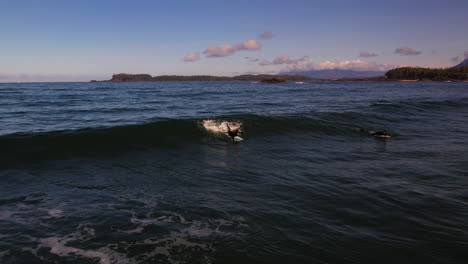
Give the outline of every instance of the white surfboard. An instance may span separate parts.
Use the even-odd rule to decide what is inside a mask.
[[[232,139],[237,142],[243,141],[243,138],[239,137],[240,136],[236,136]]]

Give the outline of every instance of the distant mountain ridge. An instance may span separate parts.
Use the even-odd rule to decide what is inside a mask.
[[[283,72],[279,74],[287,74],[302,75],[307,76],[313,78],[327,79],[340,78],[354,78],[373,77],[377,77],[382,76],[387,72],[381,71],[360,71],[352,70],[332,69],[326,69],[322,70],[299,71]]]
[[[465,59],[465,60],[458,64],[452,67],[453,68],[459,68],[468,66],[468,59]]]

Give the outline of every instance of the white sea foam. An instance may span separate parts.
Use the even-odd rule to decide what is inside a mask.
[[[210,254],[215,251],[211,239],[206,239],[211,236],[223,236],[244,235],[238,230],[248,226],[242,217],[233,217],[229,219],[207,219],[203,220],[187,219],[182,215],[172,212],[164,211],[156,216],[149,212],[143,215],[131,214],[130,222],[138,227],[125,233],[143,233],[145,227],[153,225],[174,225],[169,234],[161,236],[154,236],[137,241],[120,241],[97,248],[89,249],[82,248],[78,245],[85,245],[96,237],[96,233],[91,223],[80,223],[75,232],[65,235],[42,238],[28,237],[38,243],[37,247],[31,248],[23,248],[23,251],[28,251],[44,262],[50,260],[39,252],[48,249],[51,254],[61,257],[73,257],[93,260],[101,264],[117,264],[150,263],[156,258],[162,258],[169,263],[188,263],[186,258],[193,252],[204,252],[204,263],[210,263],[211,259]],[[53,215],[62,215],[62,211],[54,211],[48,210],[50,216],[42,219],[49,218]],[[126,252],[140,251],[140,248],[145,248],[144,252],[131,256]],[[13,213],[3,211],[3,216],[8,219]]]
[[[231,122],[216,120],[203,120],[202,123],[203,127],[208,131],[214,133],[227,133],[229,130],[228,126],[229,126],[231,130],[236,130],[241,128],[242,123],[238,122]]]
[[[40,239],[41,247],[47,247],[51,248],[50,253],[61,256],[67,256],[72,254],[81,256],[85,258],[89,258],[94,259],[94,258],[99,259],[99,263],[104,264],[110,264],[111,262],[109,256],[101,252],[97,251],[89,250],[85,250],[73,247],[67,246],[66,247],[66,243],[74,239],[71,237],[63,238],[59,237],[50,237],[48,238]]]
[[[228,227],[233,228],[247,228],[248,226],[243,218],[239,217],[231,220],[221,219],[212,219],[208,221],[200,221],[194,220],[190,221],[178,214],[173,214],[171,215],[166,215],[155,218],[144,218],[146,219],[139,218],[133,215],[130,220],[133,223],[139,225],[134,229],[125,232],[132,233],[141,233],[145,227],[152,225],[158,225],[162,223],[168,223],[181,224],[186,227],[180,229],[180,230],[177,234],[178,237],[184,237],[201,238],[210,236],[214,234],[221,235],[240,235],[243,233],[233,232],[227,232],[220,229]]]
[[[212,253],[215,249],[209,237],[216,236],[234,236],[243,235],[241,229],[248,226],[242,217],[231,217],[227,219],[188,219],[178,213],[167,211],[159,211],[156,215],[153,210],[148,210],[143,214],[133,211],[129,220],[134,225],[133,230],[121,230],[117,231],[136,234],[132,237],[144,236],[144,238],[136,241],[132,239],[128,241],[124,240],[114,242],[90,249],[86,248],[87,241],[93,240],[96,236],[96,232],[92,227],[93,223],[81,222],[73,233],[57,235],[52,235],[48,237],[37,238],[27,236],[38,245],[31,248],[25,248],[21,250],[30,252],[40,260],[46,262],[50,260],[47,256],[38,253],[47,250],[52,254],[61,257],[74,257],[82,260],[87,259],[102,264],[149,263],[162,258],[169,263],[186,263],[192,252],[204,252],[204,263],[210,263]],[[67,213],[57,208],[41,209],[37,210],[48,213],[35,219],[41,223],[50,219],[67,217]],[[166,227],[171,226],[169,234],[152,235],[144,232],[146,227],[153,226]],[[18,214],[25,212],[0,211],[0,220],[17,221]],[[141,252],[136,255],[130,252]],[[8,250],[0,254],[8,254]],[[156,205],[152,203],[150,207]]]
[[[73,255],[78,256],[85,258],[92,259],[99,259],[99,264],[118,264],[129,263],[127,264],[137,263],[134,259],[128,258],[123,254],[114,251],[107,247],[103,247],[96,250],[87,250],[79,248],[68,246],[67,244],[72,241],[85,241],[90,239],[95,236],[94,229],[89,227],[83,227],[82,230],[62,237],[52,237],[37,239],[36,240],[40,243],[37,249],[31,250],[34,255],[40,247],[50,248],[50,253],[60,256],[69,256]]]
[[[190,241],[194,234],[186,233],[172,232],[168,237],[158,238],[156,239],[152,238],[134,242],[124,242],[122,241],[117,244],[110,244],[94,250],[88,250],[67,245],[71,242],[78,241],[84,242],[95,237],[94,229],[87,226],[79,226],[77,232],[63,236],[56,236],[38,239],[30,238],[39,243],[38,247],[34,249],[23,249],[31,252],[39,258],[44,260],[42,256],[37,255],[38,249],[43,248],[50,248],[50,253],[61,257],[76,256],[88,259],[93,259],[98,260],[100,264],[123,264],[144,263],[158,256],[165,256],[168,263],[181,263],[176,259],[179,255],[174,255],[174,252],[181,252],[181,250],[210,251],[214,250],[209,244],[198,242]],[[141,227],[160,222],[183,222],[190,225],[193,222],[187,221],[182,217],[176,216],[163,216],[152,219],[142,219],[135,217],[130,218],[132,223],[139,223]],[[134,258],[129,257],[124,253],[119,253],[111,248],[117,247],[126,251],[136,247],[145,246],[149,245],[155,247],[150,251],[139,255]],[[199,227],[200,223],[197,222],[194,224]]]
[[[30,225],[34,224],[34,219],[32,219],[28,217],[21,217],[22,214],[26,214],[32,212],[31,210],[29,211],[9,211],[3,210],[5,211],[0,211],[0,220],[5,221],[13,222],[14,223],[24,225]]]
[[[47,211],[50,216],[54,218],[58,218],[63,217],[63,211],[59,209],[51,209]]]

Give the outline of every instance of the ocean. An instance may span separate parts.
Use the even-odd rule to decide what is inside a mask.
[[[0,91],[0,263],[118,263],[466,263],[468,255],[468,83],[422,82],[316,82],[277,84],[264,84],[245,82],[155,82],[105,83],[1,83]],[[244,141],[235,144],[225,133],[227,124],[242,129]],[[369,133],[386,129],[392,138],[376,138]]]

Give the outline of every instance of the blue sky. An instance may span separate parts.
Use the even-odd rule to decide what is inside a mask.
[[[202,1],[104,1],[49,1],[0,0],[0,81],[86,81],[90,79],[108,79],[112,74],[122,72],[135,73],[191,75],[195,74],[232,75],[247,73],[275,73],[288,70],[303,70],[337,68],[363,70],[383,70],[402,65],[433,67],[448,67],[463,59],[468,51],[468,1],[418,1],[302,1],[298,0],[280,1],[273,0],[265,1]],[[271,32],[272,38],[258,37],[265,32]]]

